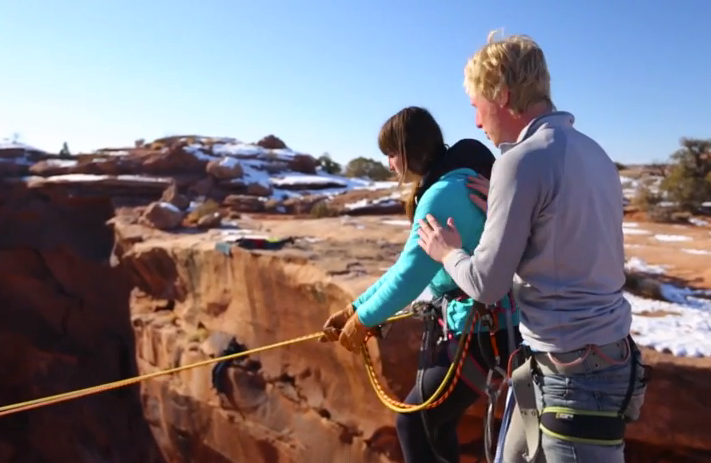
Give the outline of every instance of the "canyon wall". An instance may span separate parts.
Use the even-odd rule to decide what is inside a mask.
[[[125,272],[108,265],[113,245],[113,234],[105,222],[113,216],[113,206],[107,198],[69,198],[61,196],[49,196],[21,188],[12,189],[5,185],[0,196],[0,371],[4,372],[0,386],[0,404],[10,404],[137,375],[134,334],[130,324],[129,298],[132,285]],[[163,459],[143,416],[137,387],[130,387],[0,418],[0,462],[36,463],[43,462],[87,462],[164,463]]]
[[[251,349],[318,330],[329,313],[342,307],[364,283],[334,271],[313,256],[325,255],[323,242],[306,241],[287,251],[248,252],[232,245],[224,230],[171,234],[148,229],[117,217],[110,201],[101,197],[73,197],[7,188],[0,195],[0,364],[5,376],[0,386],[0,404],[4,405],[213,358],[232,336]],[[153,379],[138,385],[0,418],[0,463],[189,463],[283,463],[322,462],[383,463],[401,461],[393,426],[395,416],[378,401],[366,377],[361,357],[351,355],[339,347],[308,341],[259,354],[243,365],[227,369],[228,393],[219,395],[211,388],[211,367],[203,367]],[[629,427],[628,462],[711,462],[706,422],[711,412],[706,394],[711,372],[702,359],[681,359],[645,349],[645,358],[656,368],[641,421]],[[400,321],[385,340],[370,342],[375,364],[389,393],[402,397],[413,383],[420,326],[415,320]],[[481,460],[481,402],[464,419],[460,432],[467,463]],[[354,268],[353,262],[367,263],[366,255],[386,254],[383,242],[373,241],[370,252],[363,246],[337,255],[341,267]]]

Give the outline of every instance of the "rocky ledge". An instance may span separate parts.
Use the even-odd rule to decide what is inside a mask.
[[[249,349],[317,331],[329,313],[344,306],[397,258],[406,233],[401,219],[376,217],[287,220],[246,214],[208,230],[178,228],[171,233],[144,226],[140,210],[122,209],[117,216],[110,198],[73,196],[25,186],[7,187],[0,196],[0,298],[4,323],[0,327],[0,365],[6,376],[0,388],[0,404],[8,404],[213,358],[232,336]],[[31,463],[47,462],[206,463],[299,463],[313,461],[379,463],[402,461],[393,428],[394,415],[379,403],[365,376],[362,359],[334,346],[310,341],[258,354],[248,366],[229,368],[227,394],[217,394],[211,386],[211,369],[207,366],[149,380],[139,385],[9,416],[0,420],[0,461]],[[698,462],[711,460],[706,428],[711,406],[705,395],[711,376],[708,359],[681,358],[645,349],[645,358],[655,369],[642,419],[629,430],[628,462]],[[369,342],[374,361],[387,392],[402,398],[413,383],[420,326],[415,320],[400,321],[385,340]],[[466,462],[481,461],[483,403],[477,403],[463,421],[460,430]],[[293,243],[277,251],[250,251],[236,245],[241,236],[294,237]]]
[[[174,216],[184,215],[206,201],[214,202],[233,212],[266,212],[276,214],[312,214],[318,216],[400,213],[402,209],[401,192],[396,191],[396,182],[380,182],[328,174],[314,157],[289,149],[278,137],[268,136],[256,143],[244,143],[232,138],[185,136],[159,139],[149,143],[138,142],[136,147],[100,150],[92,153],[69,156],[52,155],[22,144],[0,144],[0,181],[7,185],[23,184],[32,189],[49,194],[57,191],[83,197],[111,197],[115,205],[138,206],[156,202],[156,207],[178,209]]]

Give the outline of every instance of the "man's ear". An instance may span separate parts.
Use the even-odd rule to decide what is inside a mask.
[[[502,86],[495,98],[495,102],[499,107],[503,108],[507,108],[509,104],[510,98],[509,99],[510,94],[507,87]]]

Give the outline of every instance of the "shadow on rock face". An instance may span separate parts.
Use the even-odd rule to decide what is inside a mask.
[[[128,300],[131,286],[121,270],[108,266],[113,245],[113,231],[105,224],[113,215],[113,207],[107,198],[72,198],[45,195],[19,187],[14,189],[4,186],[0,198],[0,370],[4,373],[0,385],[0,404],[7,405],[126,378],[137,374]],[[163,459],[143,418],[137,387],[119,389],[7,416],[0,419],[0,461],[30,463],[101,462],[162,463]]]

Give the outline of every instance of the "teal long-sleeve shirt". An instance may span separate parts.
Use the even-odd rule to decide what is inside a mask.
[[[420,199],[417,206],[412,227],[404,248],[395,264],[377,281],[356,299],[354,306],[361,322],[368,327],[377,325],[408,305],[429,286],[435,295],[441,294],[457,286],[440,263],[431,259],[418,244],[419,219],[424,219],[429,214],[433,215],[439,223],[445,224],[448,218],[452,218],[462,238],[463,249],[471,251],[476,248],[484,228],[485,214],[469,200],[470,191],[467,186],[468,177],[478,175],[473,170],[464,168],[454,170],[444,175],[425,192]],[[449,325],[456,334],[465,331],[463,325],[472,303],[461,303],[452,301],[449,306],[447,319]],[[505,300],[504,307],[511,308],[510,304]],[[516,323],[519,317],[514,317]]]

